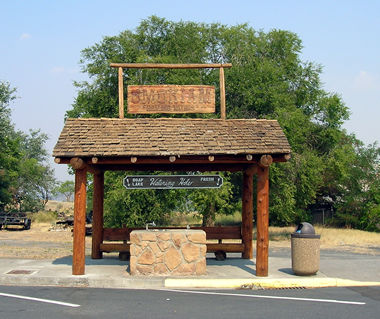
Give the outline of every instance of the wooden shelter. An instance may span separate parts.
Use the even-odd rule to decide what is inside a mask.
[[[131,229],[103,229],[104,172],[108,170],[129,171],[220,171],[243,172],[242,225],[238,230],[242,243],[231,245],[220,243],[207,246],[209,251],[223,250],[241,252],[243,258],[253,259],[252,241],[253,237],[253,201],[254,197],[253,180],[257,174],[257,217],[256,275],[261,276],[268,276],[268,246],[269,242],[268,231],[269,209],[269,166],[274,162],[284,162],[290,158],[290,147],[284,134],[277,121],[273,120],[241,119],[225,119],[225,110],[220,119],[146,118],[124,119],[123,85],[119,86],[120,118],[85,118],[67,119],[53,152],[56,163],[71,165],[75,171],[74,233],[73,248],[73,275],[81,275],[85,273],[85,229],[86,207],[86,172],[94,174],[93,217],[92,258],[101,258],[104,251],[111,251],[115,247],[120,251],[128,250],[128,244],[107,247],[103,242],[108,239],[126,239]],[[227,232],[223,232],[224,226],[207,230],[212,238],[228,238]],[[221,95],[224,100],[224,80],[221,76]],[[206,65],[206,67],[216,67],[223,69],[223,65]],[[119,68],[119,77],[124,65],[114,65]],[[158,67],[155,64],[145,67]],[[196,67],[205,67],[203,64]]]

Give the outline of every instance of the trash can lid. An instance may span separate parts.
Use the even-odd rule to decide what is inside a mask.
[[[298,225],[296,231],[295,229],[295,233],[306,234],[315,234],[315,232],[314,228],[311,224],[306,222],[303,222]]]
[[[294,233],[292,234],[291,235],[292,238],[320,238],[320,235],[317,235],[316,236],[314,227],[309,223],[307,222],[301,222],[297,227]]]

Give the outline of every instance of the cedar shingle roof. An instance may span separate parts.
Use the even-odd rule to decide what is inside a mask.
[[[132,119],[100,118],[77,118],[67,120],[53,152],[53,157],[71,157],[78,156],[83,157],[100,156],[156,156],[179,155],[227,155],[250,154],[290,154],[290,147],[286,138],[277,121],[273,120],[239,119],[222,120],[218,119],[192,119],[166,118],[154,119],[150,118]]]

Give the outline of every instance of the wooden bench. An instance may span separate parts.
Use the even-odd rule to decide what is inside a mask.
[[[217,226],[215,227],[191,227],[191,229],[200,229],[206,232],[207,248],[207,252],[244,252],[244,245],[242,242],[241,226]],[[113,252],[117,252],[122,253],[130,251],[130,233],[134,230],[140,230],[145,228],[103,228],[103,243],[100,244],[100,251],[108,253]],[[187,227],[151,227],[148,229],[184,229]],[[227,242],[232,240],[234,241],[238,240],[241,242]]]

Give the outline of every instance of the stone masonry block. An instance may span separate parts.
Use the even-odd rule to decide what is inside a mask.
[[[155,261],[155,256],[152,251],[151,249],[147,248],[142,253],[138,258],[137,261],[138,264],[145,265],[152,265]]]
[[[165,264],[168,268],[171,271],[176,268],[180,263],[181,265],[182,260],[181,256],[177,249],[173,247],[170,247],[165,254],[164,258],[164,262]]]
[[[172,234],[172,240],[175,245],[175,246],[180,247],[183,243],[187,241],[187,240],[184,234],[182,233],[177,233],[177,232]]]
[[[199,231],[195,231],[187,234],[187,236],[188,240],[194,243],[205,244],[206,242],[206,235],[204,231],[200,230]]]
[[[184,258],[188,263],[196,261],[200,256],[200,252],[199,245],[196,245],[192,243],[186,243],[181,247],[181,251]]]

